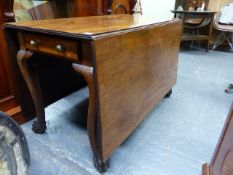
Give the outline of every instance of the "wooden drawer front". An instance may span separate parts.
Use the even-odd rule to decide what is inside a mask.
[[[75,41],[62,39],[60,38],[54,38],[50,36],[42,36],[31,34],[24,34],[25,45],[27,49],[28,49],[41,52],[48,54],[51,54],[57,56],[63,57],[66,59],[78,60],[77,49],[77,42]]]

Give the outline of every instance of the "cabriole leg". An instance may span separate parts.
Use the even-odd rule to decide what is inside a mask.
[[[89,93],[89,105],[88,109],[87,126],[88,134],[93,154],[93,159],[94,165],[99,172],[104,172],[108,169],[109,165],[109,160],[104,161],[101,155],[101,149],[102,151],[101,145],[101,141],[99,140],[100,136],[99,122],[97,114],[97,105],[98,105],[97,101],[96,91],[94,83],[94,72],[92,67],[77,64],[73,64],[73,69],[78,73],[82,74],[82,75],[85,79],[88,85]]]
[[[32,129],[35,133],[44,133],[46,129],[45,114],[41,91],[39,81],[34,68],[28,66],[28,59],[29,61],[32,56],[34,54],[30,52],[25,50],[20,50],[17,55],[17,60],[20,70],[25,81],[28,87],[30,93],[32,97],[36,111],[37,119],[33,124]]]

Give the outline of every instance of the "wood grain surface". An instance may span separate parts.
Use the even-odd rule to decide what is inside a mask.
[[[172,23],[164,26],[155,26],[151,28],[146,28],[140,31],[128,33],[121,35],[109,37],[107,39],[101,39],[94,41],[94,43],[96,50],[96,76],[98,87],[100,124],[101,128],[101,139],[103,156],[105,160],[115,148],[126,139],[129,135],[138,125],[143,119],[166,94],[172,88],[176,81],[178,56],[181,29],[180,22],[176,21]]]
[[[14,21],[14,14],[12,11],[13,6],[13,2],[12,0],[6,1],[7,0],[3,0],[1,1],[0,2],[0,111],[4,111],[16,120],[22,123],[23,122],[23,118],[20,113],[21,113],[21,111],[18,102],[15,84],[12,71],[12,67],[9,60],[9,55],[7,51],[8,46],[7,45],[6,41],[7,41],[4,34],[3,26],[6,21],[11,22],[9,21]],[[13,109],[18,109],[16,110]]]
[[[48,20],[44,20],[31,22],[27,22],[9,23],[5,25],[5,27],[18,29],[36,32],[44,33],[57,34],[66,35],[74,37],[78,37],[91,38],[99,36],[100,37],[111,35],[117,32],[123,32],[130,29],[144,28],[145,26],[152,25],[164,25],[171,22],[171,18],[158,18],[160,17],[149,18],[145,16],[137,15],[108,15],[104,16],[87,17],[73,18],[56,19]],[[177,20],[179,19],[174,19]]]
[[[39,133],[45,132],[46,125],[44,111],[45,104],[43,98],[43,89],[38,74],[27,66],[31,59],[32,51],[40,51],[40,54],[57,56],[57,54],[46,48],[37,50],[28,46],[29,41],[33,40],[37,36],[44,40],[48,39],[56,42],[58,37],[60,43],[69,43],[68,46],[74,48],[75,42],[79,44],[78,60],[72,60],[64,54],[64,60],[68,62],[74,62],[73,65],[74,70],[85,78],[89,88],[89,107],[87,121],[87,128],[90,142],[93,153],[95,166],[101,172],[106,171],[109,165],[108,159],[111,154],[133,131],[142,121],[155,106],[172,88],[176,82],[178,58],[181,29],[181,21],[178,19],[169,20],[157,19],[148,19],[143,16],[121,15],[114,15],[112,16],[105,16],[74,18],[53,20],[7,24],[6,27],[13,29],[18,33],[21,49],[18,53],[18,64],[30,91],[33,99],[37,114],[37,120],[33,126],[34,132]],[[51,46],[50,40],[46,46],[47,48]],[[78,83],[74,80],[73,84]]]

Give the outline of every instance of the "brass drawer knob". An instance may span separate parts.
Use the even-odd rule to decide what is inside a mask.
[[[32,46],[37,47],[39,46],[39,41],[31,40],[30,43]]]
[[[65,50],[64,46],[60,45],[57,45],[56,48],[57,51],[60,52],[64,52]]]

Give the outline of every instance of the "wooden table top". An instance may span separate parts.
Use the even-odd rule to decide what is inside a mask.
[[[77,38],[85,38],[90,39],[107,36],[115,34],[113,33],[125,32],[135,30],[140,28],[144,28],[146,26],[156,25],[160,25],[168,23],[175,20],[180,20],[178,19],[167,18],[155,17],[148,17],[141,15],[108,15],[104,16],[95,16],[87,17],[71,18],[55,19],[35,21],[10,23],[5,24],[5,28],[12,28],[17,30],[30,31],[42,33],[61,35],[69,36]]]

